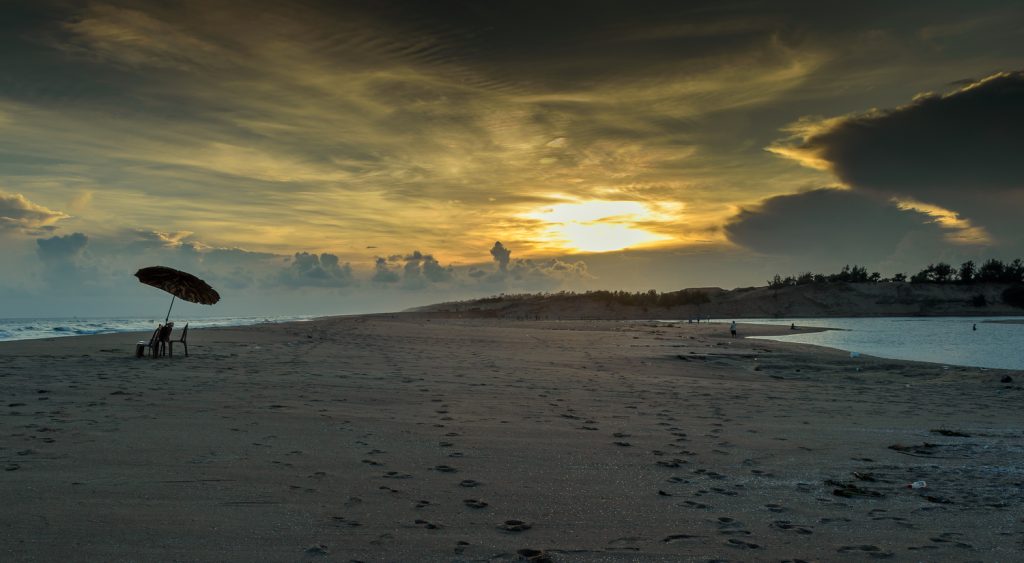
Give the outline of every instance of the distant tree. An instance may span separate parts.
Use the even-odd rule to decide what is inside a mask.
[[[976,277],[978,281],[996,283],[1006,280],[1006,268],[1002,261],[995,259],[988,259],[978,270]]]
[[[910,283],[914,284],[925,283],[929,282],[932,278],[932,274],[934,270],[934,264],[929,264],[928,266],[910,277]]]
[[[1010,282],[1017,283],[1024,283],[1024,261],[1017,257],[1013,262],[1006,266],[1006,273]]]
[[[906,274],[902,273],[895,273],[891,278],[893,282],[905,282],[907,278]]]
[[[941,262],[937,264],[930,264],[925,268],[911,277],[911,283],[946,283],[952,280],[954,269],[951,265]]]
[[[961,283],[968,284],[973,282],[976,274],[976,268],[973,261],[968,260],[961,265],[958,272],[958,281]]]
[[[876,283],[880,281],[882,278],[881,274],[878,272],[874,272],[868,276],[868,281]]]
[[[940,262],[933,267],[932,281],[938,283],[946,283],[953,280],[954,269],[951,265],[943,262]]]

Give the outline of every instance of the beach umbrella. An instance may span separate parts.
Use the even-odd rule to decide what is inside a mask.
[[[175,297],[194,303],[212,305],[218,302],[220,298],[219,293],[203,280],[191,274],[164,266],[154,266],[140,269],[135,274],[140,282],[164,290],[172,295],[172,300],[165,321],[167,323]]]

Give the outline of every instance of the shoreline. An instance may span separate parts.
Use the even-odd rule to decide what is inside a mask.
[[[330,318],[303,322],[195,330],[188,358],[134,359],[125,334],[0,343],[0,458],[7,510],[0,514],[0,551],[7,560],[281,560],[454,560],[535,561],[756,559],[855,560],[870,554],[900,558],[1011,560],[1021,536],[1006,527],[1007,518],[1024,511],[1024,494],[1016,487],[1024,461],[1024,421],[1019,413],[1021,382],[1001,383],[998,372],[871,358],[803,345],[731,337],[722,325],[657,326],[650,321],[495,321],[411,318],[398,315]],[[790,330],[750,325],[759,334]],[[925,490],[905,488],[916,480],[928,481]]]
[[[686,320],[670,319],[564,319],[540,321],[500,319],[453,318],[447,315],[439,315],[432,313],[399,312],[395,313],[377,313],[346,315],[336,315],[276,321],[262,321],[249,324],[196,327],[192,330],[242,329],[257,328],[268,325],[283,325],[313,322],[328,322],[353,318],[404,320],[409,322],[436,321],[470,321],[507,323],[511,326],[525,322],[552,323],[678,323],[681,328],[685,326],[727,326],[732,320],[713,320],[690,324]],[[845,328],[798,326],[796,332],[781,324],[768,324],[744,322],[738,317],[738,326],[745,329],[739,338],[787,345],[795,348],[806,347],[816,350],[826,350],[848,355],[852,351],[828,345],[774,340],[773,337],[834,331],[849,331]],[[983,370],[990,372],[1018,372],[1024,370],[963,364],[894,358],[858,352],[858,357],[879,360],[945,367]],[[146,339],[152,334],[152,330],[140,331],[129,330],[94,334],[79,334],[10,340],[0,340],[0,346],[15,342],[53,342],[70,338],[125,335],[136,337],[131,346],[140,339]],[[1024,319],[1018,320],[986,320],[977,322],[999,324],[1024,324]],[[897,319],[915,319],[923,317],[883,317]],[[869,317],[833,317],[841,319],[875,318]],[[955,316],[935,318],[961,318]],[[751,334],[752,330],[758,333]]]

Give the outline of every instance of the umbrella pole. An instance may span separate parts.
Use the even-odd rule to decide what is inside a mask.
[[[174,301],[176,296],[172,295],[172,300],[166,316],[165,319],[165,325],[169,319],[169,315],[173,306]]]

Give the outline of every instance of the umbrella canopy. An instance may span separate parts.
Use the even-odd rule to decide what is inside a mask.
[[[191,274],[161,265],[139,269],[134,275],[143,283],[163,290],[173,295],[165,321],[167,323],[175,297],[194,303],[209,305],[217,303],[220,299],[219,293],[203,280]]]
[[[212,305],[218,302],[220,298],[219,293],[203,280],[191,274],[161,265],[139,269],[134,275],[143,283],[161,289],[180,299],[199,304]]]

